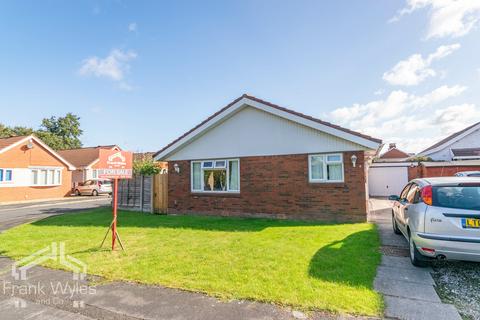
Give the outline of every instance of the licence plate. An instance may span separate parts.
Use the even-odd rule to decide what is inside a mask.
[[[462,220],[462,224],[463,228],[467,228],[480,229],[480,219],[468,218],[463,218]]]

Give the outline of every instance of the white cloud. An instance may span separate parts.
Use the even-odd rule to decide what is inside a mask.
[[[130,23],[128,26],[128,30],[131,32],[133,32],[137,31],[137,24],[134,22]]]
[[[448,36],[453,37],[459,37],[468,34],[477,24],[480,19],[480,1],[476,0],[407,0],[407,4],[405,8],[401,9],[396,16],[391,19],[390,22],[398,21],[403,16],[411,13],[419,9],[430,8],[429,13],[429,24],[427,34],[427,38],[439,38]]]
[[[438,105],[449,99],[461,95],[467,88],[463,86],[457,85],[455,86],[442,86],[423,95],[413,95],[401,90],[392,91],[386,98],[369,102],[365,104],[355,104],[350,107],[342,107],[331,112],[328,117],[334,122],[369,135],[381,138],[386,142],[395,142],[407,152],[417,152],[435,142],[442,135],[449,134],[466,126],[480,117],[480,109],[471,104],[456,105],[442,108]]]
[[[379,89],[375,91],[374,94],[375,95],[381,95],[385,92],[384,91],[383,89]]]
[[[129,62],[137,57],[136,53],[132,51],[125,52],[118,49],[113,49],[108,56],[102,59],[96,56],[85,59],[81,67],[78,71],[80,75],[87,76],[93,76],[101,78],[106,78],[118,82],[121,89],[126,89],[128,85],[123,81],[126,73],[130,70]]]
[[[475,118],[476,119],[480,118],[480,109],[473,104],[463,104],[459,105],[455,105],[442,109],[436,110],[434,116],[433,121],[434,125],[439,125],[442,131],[450,133],[458,131],[466,127],[466,124],[475,122]]]
[[[383,74],[383,79],[392,85],[397,85],[410,86],[417,85],[422,82],[427,78],[437,75],[437,72],[429,66],[435,61],[444,58],[460,48],[460,44],[456,44],[439,46],[436,51],[425,58],[423,58],[421,54],[414,54],[405,60],[399,62],[390,70]]]

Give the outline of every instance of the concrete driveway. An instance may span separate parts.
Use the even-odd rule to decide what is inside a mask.
[[[369,220],[377,225],[381,240],[382,262],[378,269],[374,285],[376,290],[384,295],[386,305],[385,316],[389,318],[411,320],[462,320],[454,305],[442,303],[435,290],[435,283],[431,276],[432,268],[419,268],[412,265],[409,258],[408,243],[404,237],[393,232],[391,217],[392,202],[382,199],[370,199],[370,211]]]

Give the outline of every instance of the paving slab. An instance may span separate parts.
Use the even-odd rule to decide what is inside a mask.
[[[392,279],[406,282],[423,284],[432,286],[435,284],[433,279],[428,271],[419,268],[413,269],[402,268],[382,266],[382,265],[377,268],[377,275],[379,278]]]
[[[414,299],[433,302],[440,303],[441,301],[437,294],[432,285],[428,285],[417,283],[413,283],[392,279],[377,277],[374,282],[374,288],[379,292],[385,295]]]
[[[462,319],[454,306],[447,304],[426,302],[396,297],[385,296],[386,308],[385,315],[390,318],[410,320],[460,320]]]
[[[48,306],[35,303],[18,298],[10,298],[0,302],[0,318],[3,320],[17,320],[21,319],[38,320],[91,320],[93,319],[77,313],[73,313],[61,310]]]
[[[389,256],[383,255],[381,258],[381,265],[386,266],[413,270],[418,268],[412,265],[409,258],[407,257],[403,257]],[[422,270],[431,271],[431,268],[427,267],[425,268],[420,268]]]

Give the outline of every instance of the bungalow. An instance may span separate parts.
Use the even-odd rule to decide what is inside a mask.
[[[417,173],[417,176],[425,177],[440,176],[451,176],[458,172],[465,171],[480,171],[480,122],[476,123],[450,135],[436,143],[419,153],[420,156],[424,156],[429,158],[434,161],[423,162]]]
[[[73,188],[80,183],[87,181],[85,180],[93,179],[97,178],[98,168],[96,167],[99,161],[99,149],[122,150],[116,145],[108,145],[104,146],[88,147],[74,149],[62,150],[58,151],[59,154],[70,162],[75,165],[76,169],[72,175],[72,183],[71,187]]]
[[[419,153],[419,155],[428,157],[435,161],[447,161],[480,159],[480,122],[478,122],[441,140]]]
[[[254,216],[327,220],[336,221],[366,221],[367,199],[366,173],[369,159],[373,157],[382,141],[247,95],[243,95],[156,153],[153,159],[168,162],[168,213]]]
[[[68,196],[71,190],[71,174],[75,167],[69,162],[49,147],[37,137],[31,135],[29,136],[19,136],[0,139],[0,203],[40,199],[53,199]]]

